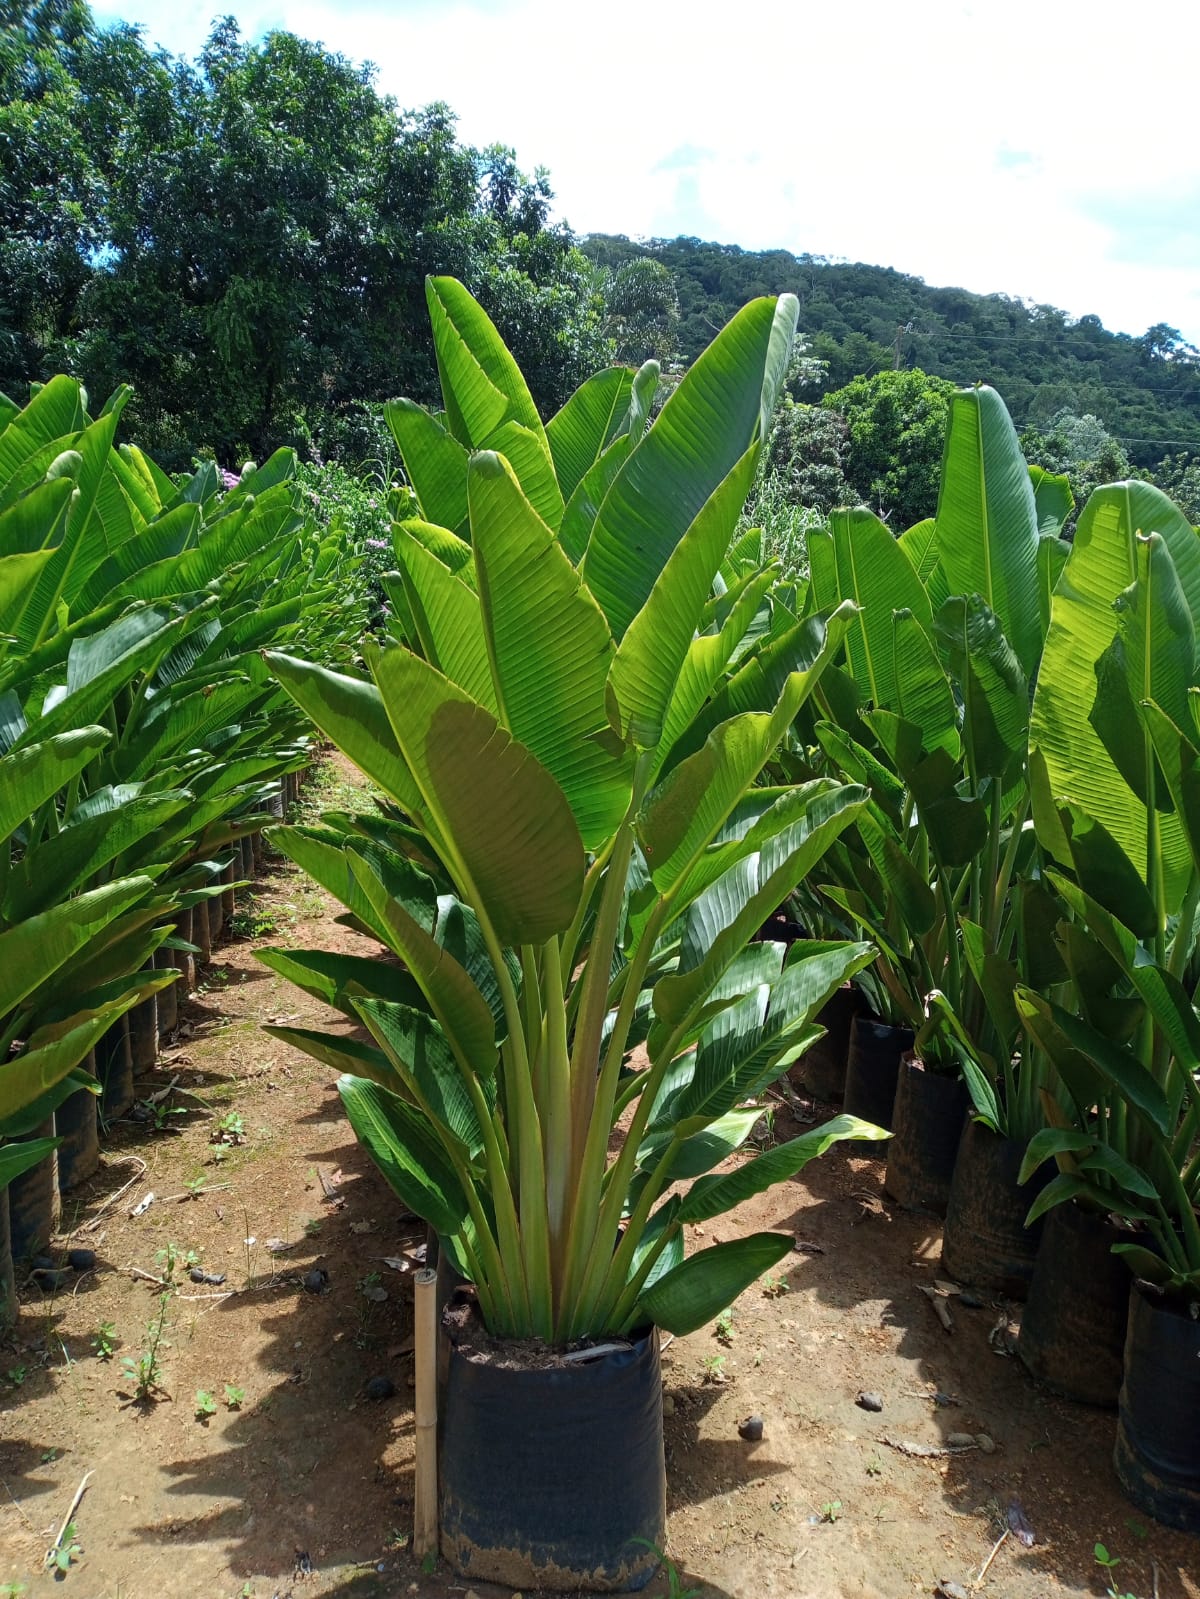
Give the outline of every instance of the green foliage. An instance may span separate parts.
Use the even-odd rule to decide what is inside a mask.
[[[1172,329],[1158,325],[1139,337],[1108,332],[1093,314],[1073,319],[1061,310],[1001,294],[979,295],[954,287],[936,287],[894,269],[777,250],[758,252],[687,238],[636,243],[618,236],[593,235],[582,244],[587,255],[613,272],[634,258],[649,257],[671,271],[680,304],[679,347],[683,362],[693,361],[718,326],[755,294],[789,292],[799,297],[799,328],[812,356],[826,363],[826,390],[839,390],[857,376],[894,368],[916,368],[963,386],[985,379],[1001,392],[1019,427],[1042,427],[1061,409],[1098,416],[1139,468],[1153,468],[1167,450],[1200,453],[1200,356]]]
[[[721,570],[793,347],[794,305],[752,302],[711,346],[646,428],[657,372],[599,374],[543,429],[522,373],[480,307],[457,282],[436,278],[427,288],[445,405],[438,419],[402,403],[388,410],[422,516],[397,526],[394,637],[363,650],[370,683],[330,673],[281,652],[267,658],[297,703],[388,796],[385,817],[281,830],[277,841],[403,963],[402,973],[326,953],[263,952],[265,960],[368,1027],[370,1046],[322,1032],[284,1030],[289,1041],[345,1071],[340,1090],[353,1126],[401,1199],[431,1224],[475,1286],[490,1329],[557,1342],[628,1330],[648,1319],[682,1334],[717,1315],[791,1247],[782,1235],[757,1234],[683,1257],[683,1226],[716,1216],[797,1170],[839,1138],[882,1135],[845,1116],[718,1175],[714,1169],[751,1136],[765,1088],[812,1039],[811,1014],[873,951],[862,943],[752,944],[751,935],[862,809],[864,791],[832,782],[753,787],[845,635],[849,606],[797,619],[784,610],[751,636],[765,581],[726,616]]]
[[[879,372],[869,377],[856,377],[849,385],[826,395],[821,403],[845,417],[848,433],[844,470],[860,501],[872,506],[898,532],[935,513],[952,384],[917,370]]]
[[[100,30],[80,3],[63,25],[6,26],[0,34],[0,136],[5,178],[0,193],[0,388],[21,395],[27,383],[67,367],[100,394],[126,379],[134,384],[133,416],[140,435],[175,470],[206,444],[223,460],[266,454],[276,443],[315,444],[357,466],[364,456],[362,401],[381,401],[397,389],[431,399],[437,386],[424,332],[422,284],[427,271],[454,271],[476,286],[519,353],[542,404],[552,409],[607,352],[601,296],[568,228],[549,222],[550,189],[543,172],[527,180],[501,146],[481,152],[461,144],[446,106],[404,112],[375,90],[372,71],[278,29],[250,44],[230,18],[217,23],[199,57],[191,62],[151,51],[131,26]]]

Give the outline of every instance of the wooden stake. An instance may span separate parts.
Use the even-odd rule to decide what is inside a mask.
[[[95,1468],[87,1472],[78,1487],[60,1527],[57,1538],[46,1556],[46,1566],[52,1565],[62,1544],[68,1528],[79,1504],[82,1499]]]
[[[438,1551],[437,1387],[437,1272],[425,1267],[414,1274],[415,1477],[413,1551],[418,1560]]]

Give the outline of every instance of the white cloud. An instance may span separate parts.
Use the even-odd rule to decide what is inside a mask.
[[[858,0],[857,4],[759,0],[752,6],[698,6],[694,0],[613,0],[598,10],[556,0],[300,0],[128,0],[113,7],[171,49],[196,50],[214,10],[233,9],[248,32],[279,25],[379,66],[379,84],[407,107],[443,98],[456,111],[465,140],[513,143],[523,164],[549,166],[561,213],[578,229],[641,235],[686,232],[750,248],[780,247],[896,266],[933,282],[1035,298],[1133,334],[1164,320],[1200,343],[1200,234],[1173,227],[1173,210],[1200,191],[1200,159],[1191,100],[1172,80],[1171,63],[1194,59],[1200,28],[1191,0],[1146,0],[1116,28],[1090,0],[1012,0],[1004,7],[946,0]],[[1127,206],[1138,199],[1142,229]]]

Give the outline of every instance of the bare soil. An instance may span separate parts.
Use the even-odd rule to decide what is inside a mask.
[[[240,939],[221,948],[182,1010],[182,1027],[138,1089],[144,1102],[171,1086],[145,1119],[111,1128],[100,1174],[66,1202],[63,1240],[97,1250],[97,1267],[51,1296],[27,1287],[16,1337],[0,1350],[0,1595],[55,1591],[43,1559],[85,1473],[94,1474],[73,1520],[80,1554],[62,1584],[81,1599],[244,1599],[461,1594],[467,1587],[442,1564],[426,1572],[407,1551],[412,1517],[411,1282],[425,1231],[402,1211],[348,1130],[330,1073],[260,1030],[263,1021],[325,1026],[331,1015],[254,960],[255,946],[282,943],[372,952],[374,947],[334,921],[339,907],[282,860],[239,911]],[[1107,1593],[1093,1550],[1098,1540],[1122,1561],[1112,1579],[1121,1598],[1200,1599],[1200,1541],[1159,1528],[1125,1502],[1111,1468],[1114,1416],[1053,1398],[1035,1385],[1008,1350],[1020,1308],[995,1302],[971,1310],[950,1299],[954,1330],[947,1333],[920,1288],[939,1279],[939,1225],[899,1211],[882,1197],[883,1162],[835,1149],[797,1178],[705,1230],[709,1242],[769,1226],[793,1232],[801,1248],[715,1327],[670,1343],[664,1353],[670,1553],[682,1589],[710,1599],[774,1594],[802,1599],[931,1595],[940,1578],[1004,1599]],[[157,1389],[140,1403],[122,1364],[146,1353],[170,1273]],[[771,1136],[783,1139],[833,1111],[782,1093]],[[351,801],[354,776],[334,762],[307,792],[305,806]],[[1032,1548],[1002,1534],[1014,1498],[1037,1535]],[[952,1433],[985,1434],[985,1448],[932,1456]],[[763,1418],[762,1441],[748,1444],[737,1429],[752,1414]],[[192,1283],[189,1254],[224,1284]],[[389,1398],[366,1397],[374,1377],[391,1380]],[[510,1599],[510,1591],[475,1585],[477,1599]],[[855,1403],[862,1390],[882,1398],[881,1413]],[[666,1569],[648,1592],[669,1593]],[[994,1551],[980,1589],[970,1587]]]

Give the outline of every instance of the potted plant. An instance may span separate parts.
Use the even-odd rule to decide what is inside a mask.
[[[886,1187],[904,1204],[946,1211],[962,1134],[967,1165],[962,1194],[977,1197],[983,1179],[971,1169],[979,1157],[995,1165],[1014,1223],[986,1242],[999,1202],[992,1194],[960,1218],[957,1204],[946,1223],[948,1269],[970,1281],[1009,1276],[1003,1256],[1016,1251],[1016,1276],[1033,1265],[1015,1178],[1021,1148],[999,1149],[994,1134],[1020,1133],[1024,1104],[1042,1125],[1034,1071],[1018,1070],[1010,1046],[1020,1032],[1012,1003],[996,993],[1021,950],[1021,916],[1037,900],[1024,892],[1037,864],[1025,763],[1028,704],[1048,614],[1039,603],[1039,579],[1051,586],[1065,552],[1052,515],[1044,483],[1026,467],[1009,416],[995,391],[977,386],[952,399],[937,517],[897,538],[866,509],[833,512],[827,531],[810,536],[813,597],[818,605],[852,598],[859,608],[846,640],[846,671],[824,679],[817,697],[826,714],[812,730],[833,770],[870,788],[871,801],[850,837],[827,856],[827,893],[881,949],[874,971],[889,1012],[879,1019],[912,1030],[892,1043],[889,1080],[896,1085]],[[858,1074],[850,1061],[846,1108],[860,1109]],[[980,1125],[963,1133],[969,1101]]]
[[[1042,677],[1034,707],[1033,731],[1045,778],[1038,828],[1059,864],[1053,878],[1070,912],[1059,933],[1077,1004],[1068,1009],[1053,992],[1017,991],[1023,1024],[1055,1064],[1067,1113],[1029,1146],[1027,1173],[1052,1156],[1060,1168],[1034,1208],[1081,1201],[1100,1219],[1115,1214],[1131,1225],[1113,1246],[1136,1274],[1129,1306],[1116,1462],[1123,1484],[1139,1506],[1174,1525],[1200,1529],[1200,1456],[1194,1423],[1200,1364],[1200,1083],[1200,1027],[1192,997],[1200,978],[1195,917],[1200,903],[1200,748],[1194,715],[1198,692],[1194,642],[1200,615],[1200,575],[1193,530],[1164,495],[1142,483],[1097,490],[1085,510],[1046,654],[1058,668],[1090,659],[1086,677]]]
[[[863,806],[862,789],[821,779],[798,788],[753,786],[844,634],[849,607],[793,623],[730,666],[759,605],[712,593],[794,337],[794,300],[752,302],[691,369],[649,429],[646,374],[600,373],[544,429],[517,369],[481,310],[457,283],[438,278],[427,286],[447,410],[440,420],[404,407],[395,415],[405,466],[426,519],[396,529],[403,639],[364,646],[370,682],[351,679],[272,653],[271,669],[322,731],[383,789],[382,815],[275,831],[274,840],[329,888],[402,966],[316,953],[264,952],[265,959],[364,1022],[371,1039],[286,1028],[280,1034],[345,1072],[340,1091],[352,1124],[405,1204],[429,1221],[479,1307],[455,1333],[443,1403],[442,1550],[466,1575],[516,1584],[626,1588],[649,1580],[663,1536],[663,1465],[656,1326],[683,1333],[701,1326],[793,1248],[789,1236],[761,1232],[684,1254],[684,1231],[793,1173],[834,1139],[870,1131],[845,1117],[721,1172],[761,1115],[761,1093],[815,1037],[810,1016],[874,952],[864,943],[755,943],[752,936]]]

